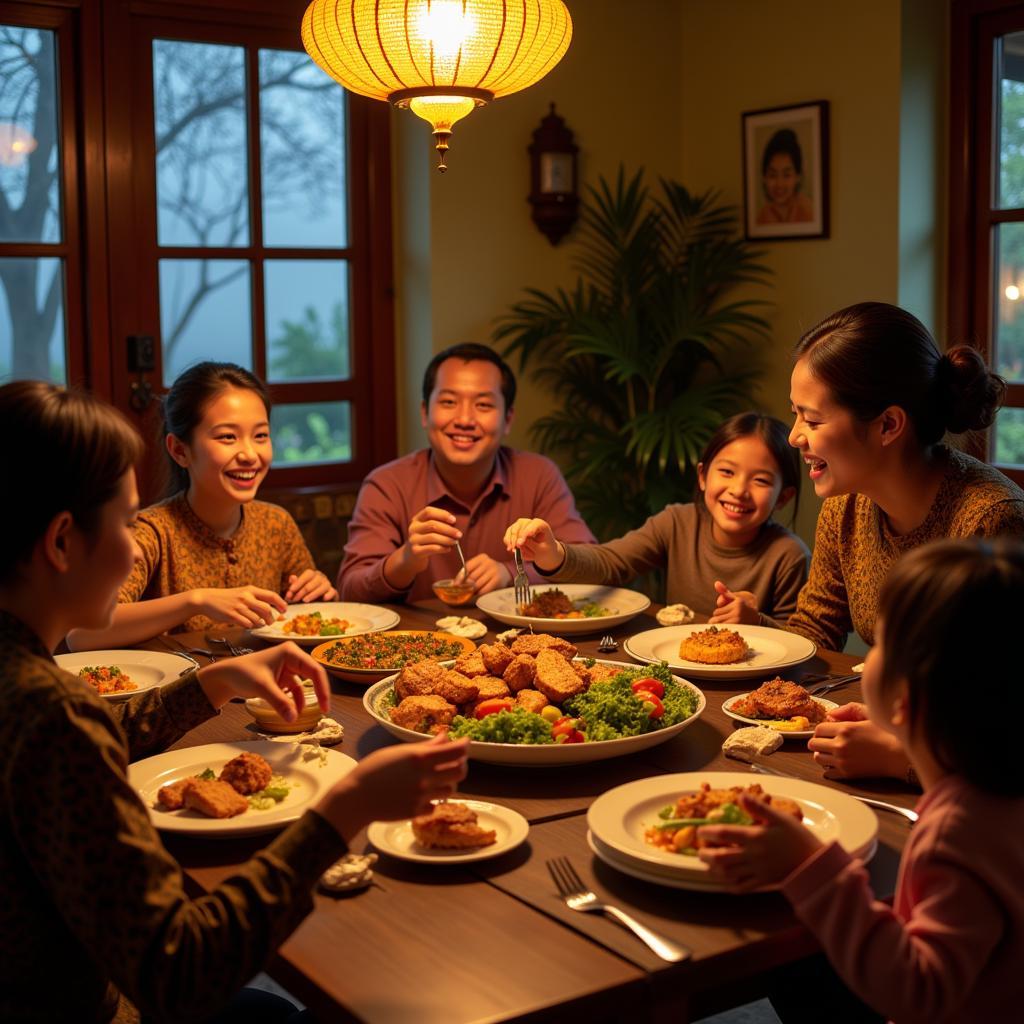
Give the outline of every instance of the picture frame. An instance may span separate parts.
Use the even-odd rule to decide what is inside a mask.
[[[791,240],[829,237],[829,103],[823,100],[746,112],[741,115],[745,237],[749,240]]]

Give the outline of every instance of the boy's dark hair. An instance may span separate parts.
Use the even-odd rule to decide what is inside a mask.
[[[891,570],[881,590],[878,617],[881,624],[884,655],[879,688],[884,700],[890,698],[897,681],[907,681],[910,732],[923,736],[937,764],[989,793],[1024,796],[1024,769],[1019,750],[1017,717],[1012,713],[1017,704],[1016,637],[1024,604],[1024,544],[1015,539],[940,540],[908,552]]]
[[[736,440],[750,436],[756,436],[762,440],[777,464],[783,489],[794,488],[793,517],[794,521],[798,510],[801,485],[801,454],[789,442],[789,429],[780,419],[754,411],[747,411],[733,416],[722,423],[708,441],[699,460],[705,476],[713,460],[724,447]],[[694,499],[699,509],[703,507],[702,493],[698,482]]]
[[[827,386],[836,402],[864,422],[872,420],[890,406],[899,406],[908,414],[921,445],[928,446],[940,441],[946,431],[956,434],[991,426],[1007,387],[1002,377],[990,372],[979,352],[963,344],[942,355],[927,328],[909,312],[884,302],[864,302],[837,311],[806,332],[795,348],[796,359],[805,358],[811,374]]]
[[[517,386],[516,379],[512,370],[496,351],[484,345],[476,343],[461,343],[449,347],[436,354],[427,365],[423,380],[422,396],[424,404],[429,405],[430,396],[434,389],[439,367],[445,361],[451,358],[458,358],[465,362],[476,361],[485,361],[497,366],[501,375],[501,390],[505,407],[504,411],[506,415],[514,408]]]
[[[43,381],[22,380],[0,386],[0,430],[7,440],[0,454],[0,478],[21,490],[22,499],[8,502],[4,540],[0,553],[0,582],[12,582],[55,516],[66,510],[88,536],[96,530],[103,505],[115,495],[125,475],[143,455],[143,441],[125,417],[113,407],[81,391],[65,389]]]
[[[195,430],[202,419],[208,403],[221,392],[230,388],[255,391],[263,403],[270,418],[271,399],[263,382],[249,371],[233,363],[205,361],[191,366],[179,375],[163,400],[163,436],[170,434],[189,445]],[[172,459],[164,444],[168,477],[164,495],[170,496],[189,487],[189,472]]]

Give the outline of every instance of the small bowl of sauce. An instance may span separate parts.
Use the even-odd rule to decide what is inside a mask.
[[[445,579],[432,582],[432,587],[438,598],[450,606],[460,606],[468,604],[473,600],[476,590],[475,584],[471,581],[465,580]]]

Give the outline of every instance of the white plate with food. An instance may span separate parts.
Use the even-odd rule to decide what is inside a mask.
[[[54,660],[61,669],[79,677],[94,688],[104,700],[121,701],[171,682],[198,666],[198,662],[183,654],[144,650],[118,649],[69,653],[56,655]]]
[[[671,837],[682,830],[673,826],[674,821],[696,822],[707,818],[673,817],[679,802],[703,799],[700,788],[705,784],[711,788],[707,800],[718,808],[736,803],[729,791],[734,787],[746,790],[754,784],[773,800],[778,798],[784,811],[789,805],[798,809],[803,822],[821,842],[837,841],[850,855],[866,860],[873,855],[877,841],[878,819],[872,810],[846,793],[818,783],[774,776],[752,777],[750,773],[701,771],[638,780],[607,791],[590,806],[586,821],[595,841],[594,852],[614,867],[626,864],[653,882],[668,878],[682,886],[685,881],[700,887],[719,887],[710,879],[708,867],[697,856],[671,848]]]
[[[421,863],[462,863],[493,858],[512,850],[526,840],[530,826],[524,817],[512,809],[488,802],[455,797],[446,804],[457,809],[469,809],[474,819],[469,827],[481,837],[466,835],[457,840],[476,844],[460,848],[443,847],[428,845],[417,837],[413,820],[389,822],[374,822],[368,828],[367,837],[377,850],[403,860]],[[446,840],[430,838],[421,828],[420,833],[429,842]],[[480,846],[481,839],[487,842]]]
[[[828,712],[837,708],[839,704],[824,698],[808,696],[807,700],[812,702],[820,709],[817,715],[800,714],[805,709],[799,709],[791,715],[784,717],[763,717],[744,714],[733,709],[738,703],[741,707],[744,701],[751,696],[748,692],[727,699],[721,707],[725,714],[736,721],[749,725],[765,726],[779,731],[784,739],[808,739],[813,736],[816,725],[825,718]]]
[[[632,636],[624,642],[624,650],[636,660],[652,664],[663,661],[686,675],[709,680],[727,681],[760,677],[801,664],[816,655],[816,645],[805,637],[779,629],[741,624],[711,627],[705,624],[689,624],[652,629]],[[691,644],[695,655],[703,657],[734,658],[724,664],[693,660],[682,652],[691,650]]]
[[[252,629],[252,635],[268,642],[282,642],[290,640],[304,647],[314,647],[333,637],[352,636],[389,630],[399,623],[400,615],[390,609],[369,604],[342,602],[309,602],[290,605],[280,618],[272,624]]]
[[[288,744],[270,741],[211,744],[168,751],[129,765],[128,779],[149,811],[152,822],[160,831],[215,837],[230,837],[277,830],[298,819],[306,810],[315,805],[331,786],[356,766],[354,759],[333,749],[318,748],[305,744]],[[187,806],[172,810],[163,807],[158,797],[162,787],[211,774],[219,777],[225,766],[243,754],[257,755],[269,765],[272,779],[251,796],[267,806],[253,806],[247,795],[238,795],[250,805],[243,811],[228,817],[211,817]],[[259,794],[270,788],[275,788],[275,796],[260,799]],[[279,789],[287,790],[282,797],[276,794]]]
[[[658,669],[659,673],[671,680],[667,709],[669,716],[686,715],[673,723],[634,735],[578,742],[556,742],[549,739],[550,729],[528,717],[509,726],[510,734],[523,736],[519,742],[496,742],[471,738],[468,755],[471,759],[492,764],[539,767],[586,763],[634,753],[668,741],[699,719],[706,705],[705,695],[688,681]],[[423,741],[429,734],[396,723],[390,716],[398,702],[394,684],[399,676],[395,674],[371,686],[365,693],[363,703],[370,715],[393,735],[407,742]],[[626,663],[600,661],[594,663],[630,673],[630,682],[617,687],[622,693],[608,699],[606,706],[593,715],[612,729],[622,723],[634,709],[631,704],[623,706],[634,681],[650,677],[651,669]],[[604,699],[596,697],[603,705]]]
[[[562,635],[575,635],[608,631],[627,622],[648,608],[651,601],[644,595],[628,589],[586,584],[551,584],[532,586],[533,605],[527,614],[516,604],[514,588],[493,591],[478,598],[477,607],[498,621],[509,625]]]

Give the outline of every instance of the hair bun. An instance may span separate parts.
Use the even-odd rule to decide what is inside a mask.
[[[961,345],[950,349],[940,360],[937,367],[937,384],[943,394],[945,409],[945,427],[950,433],[958,434],[971,430],[981,430],[991,426],[1006,394],[1006,382],[1002,377],[990,371],[980,353],[969,345]]]

